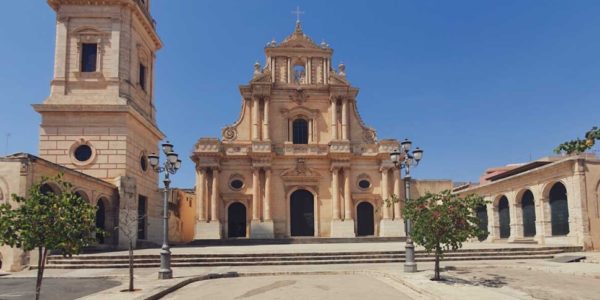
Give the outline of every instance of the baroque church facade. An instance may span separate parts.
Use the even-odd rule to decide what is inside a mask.
[[[388,207],[382,201],[394,194],[404,197],[399,170],[393,168],[389,153],[400,145],[397,140],[377,140],[375,130],[367,126],[360,117],[357,104],[358,89],[347,80],[344,65],[340,64],[336,71],[333,66],[333,51],[326,43],[316,44],[303,32],[299,20],[292,34],[279,43],[270,42],[265,46],[266,64],[262,66],[256,62],[253,76],[248,84],[240,86],[241,110],[238,120],[223,129],[221,138],[200,138],[191,157],[196,164],[197,221],[195,239],[215,239],[235,237],[272,238],[303,236],[328,237],[382,236],[405,236],[400,202]]]

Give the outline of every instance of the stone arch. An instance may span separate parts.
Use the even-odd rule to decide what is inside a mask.
[[[229,238],[247,237],[247,208],[245,204],[239,201],[233,201],[227,205],[226,212],[227,210],[227,234]]]
[[[499,232],[499,237],[502,239],[509,238],[511,234],[510,225],[510,204],[508,199],[506,195],[501,195],[496,198],[495,203],[495,213],[497,216]]]
[[[56,183],[52,182],[44,182],[40,187],[40,192],[47,195],[49,193],[59,194],[62,192],[58,185]]]
[[[355,210],[356,214],[356,236],[375,236],[375,212],[374,205],[369,201],[361,201],[356,204]]]
[[[551,232],[552,236],[558,236],[565,235],[569,234],[570,230],[569,225],[569,219],[568,198],[566,186],[561,182],[556,182],[550,187],[548,194],[548,199],[550,207],[551,225]]]
[[[81,198],[88,203],[91,203],[90,198],[88,195],[88,193],[81,189],[75,189],[74,192],[77,195]]]
[[[11,197],[11,196],[8,183],[4,177],[0,176],[0,203],[6,201],[4,202],[9,202]]]

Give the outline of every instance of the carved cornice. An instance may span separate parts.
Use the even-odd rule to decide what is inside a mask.
[[[150,36],[155,45],[156,50],[162,48],[162,43],[155,29],[155,22],[149,12],[139,0],[48,0],[48,3],[51,8],[58,13],[61,5],[92,5],[105,6],[109,5],[127,7],[131,9],[133,13],[137,16],[145,30]]]

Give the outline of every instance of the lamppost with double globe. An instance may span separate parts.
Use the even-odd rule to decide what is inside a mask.
[[[410,150],[412,146],[412,142],[406,138],[405,140],[401,142],[400,149],[395,149],[390,153],[390,157],[396,168],[405,170],[405,188],[406,202],[410,201],[410,183],[411,177],[409,168],[417,166],[422,158],[423,150],[418,147],[410,153]],[[405,257],[404,272],[417,272],[417,266],[415,260],[414,245],[411,236],[411,219],[406,219],[406,230],[407,236],[405,250]]]
[[[181,166],[181,161],[178,157],[178,154],[174,152],[172,144],[168,141],[162,144],[162,150],[166,157],[167,158],[163,166],[158,165],[160,162],[159,155],[153,153],[148,156],[148,160],[154,171],[160,174],[164,172],[165,176],[163,181],[164,185],[163,222],[163,242],[160,254],[160,267],[158,277],[160,279],[170,279],[173,277],[172,270],[170,265],[171,255],[170,249],[168,243],[168,204],[169,186],[171,181],[169,177],[170,174],[175,174]]]

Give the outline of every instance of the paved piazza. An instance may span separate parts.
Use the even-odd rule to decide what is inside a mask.
[[[403,299],[415,299],[409,296],[411,292],[406,286],[403,291],[397,287],[392,286],[370,276],[360,275],[299,275],[297,276],[267,276],[220,279],[198,282],[187,286],[172,294],[164,299],[239,299],[282,299],[291,300],[322,299]]]

